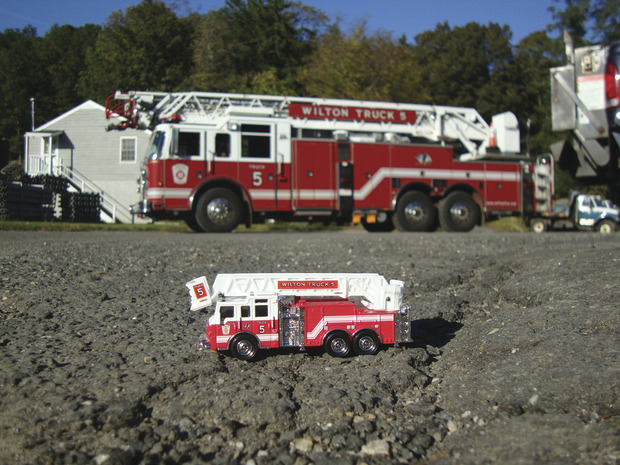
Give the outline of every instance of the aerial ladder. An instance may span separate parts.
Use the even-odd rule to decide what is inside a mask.
[[[127,128],[152,129],[159,123],[207,124],[229,116],[248,116],[287,119],[294,126],[310,129],[341,131],[345,133],[378,134],[388,140],[396,140],[403,136],[435,143],[460,143],[464,148],[461,158],[467,160],[483,158],[487,155],[517,154],[520,150],[520,136],[517,118],[512,112],[506,112],[493,116],[490,126],[474,108],[418,104],[284,96],[199,92],[178,92],[118,91],[106,100],[107,129],[123,130]]]
[[[243,273],[239,274],[217,274],[211,289],[204,276],[189,281],[186,285],[190,292],[191,300],[190,310],[194,311],[212,306],[219,301],[224,301],[264,297],[282,297],[286,296],[305,297],[335,297],[345,299],[352,297],[362,298],[362,304],[367,308],[373,310],[400,310],[404,291],[404,282],[397,280],[388,281],[381,275],[368,273]]]

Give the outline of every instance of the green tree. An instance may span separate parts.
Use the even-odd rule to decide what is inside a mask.
[[[30,25],[21,30],[9,29],[0,34],[0,115],[0,137],[9,141],[9,153],[10,159],[19,159],[23,146],[22,134],[31,128],[30,98],[41,99],[45,98],[50,92],[48,77],[43,65],[42,39],[36,35],[36,30]],[[35,127],[44,121],[38,112],[34,123]]]
[[[413,60],[410,47],[403,41],[395,41],[389,33],[381,32],[368,36],[364,25],[359,26],[349,35],[344,34],[338,25],[333,25],[329,32],[321,37],[316,51],[309,57],[299,73],[299,81],[304,87],[304,94],[323,97],[410,102],[418,103],[426,98],[423,94],[418,69]]]
[[[304,57],[312,51],[324,17],[321,12],[310,7],[284,0],[228,0],[224,8],[212,11],[204,16],[198,27],[194,45],[194,70],[191,81],[197,88],[217,91],[295,93],[299,87],[295,81],[297,69]]]
[[[474,22],[461,27],[450,28],[447,22],[437,25],[435,29],[415,36],[414,58],[421,71],[425,94],[429,96],[431,104],[475,107],[486,117],[505,109],[505,93],[509,84],[506,80],[508,67],[512,59],[512,51],[510,43],[511,35],[509,27],[491,23],[486,26]],[[494,74],[504,79],[491,79]]]
[[[46,71],[49,76],[50,92],[42,99],[49,111],[51,117],[68,110],[81,103],[90,96],[78,93],[78,80],[80,75],[85,69],[85,63],[86,53],[89,48],[93,47],[101,28],[96,25],[89,24],[78,28],[69,25],[53,26],[44,37],[43,44],[43,57]]]
[[[620,39],[620,0],[553,0],[557,4],[564,4],[563,8],[559,6],[552,6],[548,8],[552,14],[554,22],[549,25],[549,30],[561,33],[563,30],[567,30],[571,36],[575,47],[579,47],[592,43],[609,43]]]
[[[124,13],[116,10],[98,35],[95,45],[87,54],[86,60],[87,68],[80,76],[79,87],[80,93],[102,101],[114,90],[145,90],[172,91],[181,86],[191,67],[191,29],[188,21],[181,19],[161,1],[153,0],[144,0],[137,5],[127,8]]]

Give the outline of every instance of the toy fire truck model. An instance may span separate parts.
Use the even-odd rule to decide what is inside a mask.
[[[392,280],[388,283],[385,278],[377,274],[357,274],[293,273],[259,274],[218,274],[211,290],[204,276],[186,283],[190,293],[192,312],[215,305],[215,311],[206,324],[206,335],[202,339],[202,346],[215,350],[229,350],[240,360],[253,360],[260,349],[287,347],[298,347],[301,351],[308,347],[322,347],[333,357],[346,357],[352,350],[359,355],[371,355],[377,352],[381,344],[398,344],[410,341],[410,306],[401,304],[404,288],[402,281]],[[359,303],[348,299],[357,296]]]

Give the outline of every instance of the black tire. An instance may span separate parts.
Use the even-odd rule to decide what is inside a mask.
[[[332,356],[342,358],[348,356],[351,348],[351,340],[348,334],[344,332],[339,331],[331,334],[325,339],[324,343],[324,347],[327,353]]]
[[[195,217],[190,214],[185,219],[186,224],[195,232],[205,232],[198,224],[195,218]]]
[[[391,218],[389,216],[384,222],[380,222],[370,223],[366,222],[366,218],[362,219],[361,223],[365,230],[369,232],[390,232],[394,230],[394,225]]]
[[[224,188],[215,188],[209,190],[201,196],[196,205],[195,214],[195,220],[200,229],[207,232],[229,232],[236,228],[241,221],[242,217],[242,203],[238,196],[228,189]]]
[[[546,231],[547,231],[548,227],[547,222],[544,220],[539,218],[535,218],[530,221],[530,231],[536,233],[542,233]]]
[[[412,191],[404,194],[398,201],[396,205],[396,209],[392,217],[393,223],[398,230],[403,231],[432,231],[436,229],[437,225],[437,211],[432,201],[429,196],[421,192]]]
[[[467,232],[474,228],[479,222],[480,218],[480,209],[478,205],[470,195],[464,192],[458,191],[450,194],[439,203],[439,222],[444,231]]]
[[[597,231],[602,234],[610,234],[614,232],[616,228],[616,226],[614,222],[610,220],[602,220],[597,226]]]
[[[374,355],[378,352],[379,348],[379,340],[376,334],[372,331],[361,331],[356,334],[353,340],[353,347],[356,354],[361,355]]]
[[[258,352],[258,345],[256,340],[252,335],[242,334],[237,336],[232,340],[230,345],[230,349],[233,355],[237,358],[244,361],[252,361],[256,356]]]

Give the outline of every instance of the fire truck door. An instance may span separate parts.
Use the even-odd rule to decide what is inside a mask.
[[[175,128],[172,132],[172,141],[169,159],[165,160],[164,183],[164,205],[166,209],[188,209],[188,200],[193,189],[205,177],[205,132],[198,130],[179,130]]]
[[[217,348],[226,348],[231,337],[239,331],[239,315],[235,313],[235,306],[231,304],[223,304],[218,307],[219,318],[220,324],[216,326],[216,340]]]
[[[251,318],[253,326],[253,332],[259,340],[261,347],[278,347],[278,327],[276,322],[277,318],[277,310],[270,311],[270,307],[268,299],[256,299],[252,306],[251,313],[252,311]]]
[[[275,124],[240,124],[241,134],[239,172],[239,179],[242,185],[248,188],[254,210],[276,210],[276,175]]]
[[[335,144],[324,141],[315,141],[299,140],[293,142],[293,208],[300,210],[336,210],[337,192],[335,169]]]

